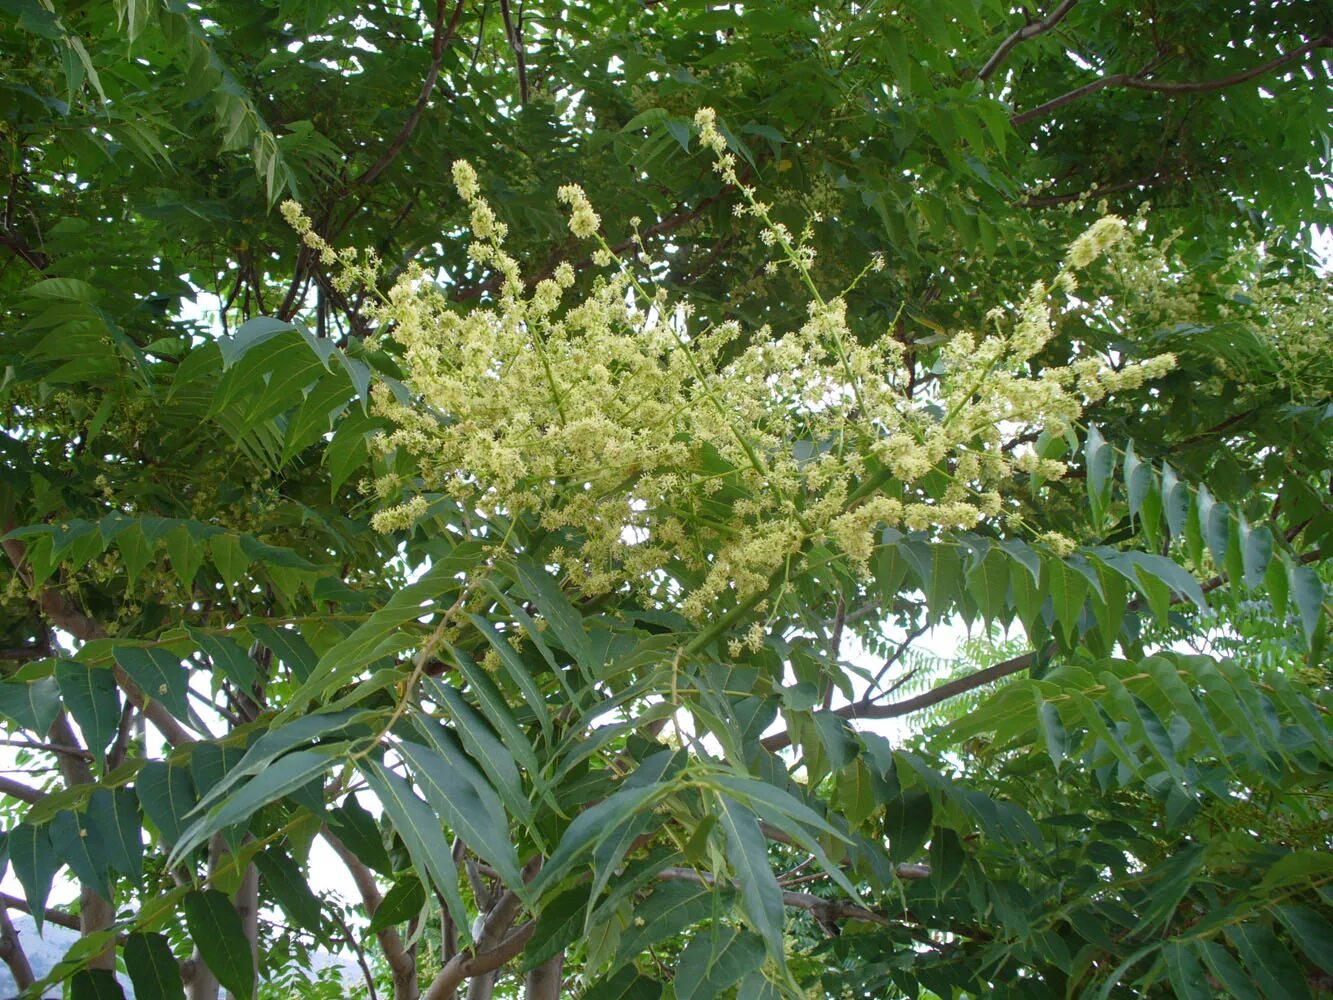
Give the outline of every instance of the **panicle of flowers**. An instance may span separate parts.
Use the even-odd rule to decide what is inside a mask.
[[[576,184],[565,184],[558,189],[558,200],[571,208],[569,227],[574,236],[583,239],[595,236],[600,226],[600,218],[593,208],[582,188]]]
[[[1047,370],[1035,363],[1059,319],[1050,287],[1036,282],[1024,300],[990,315],[985,333],[958,332],[940,354],[938,386],[929,400],[909,392],[902,344],[888,333],[870,343],[851,335],[844,297],[822,297],[811,275],[808,232],[798,241],[746,187],[736,184],[764,239],[809,289],[809,313],[793,330],[697,324],[687,301],[676,302],[638,277],[642,240],[629,261],[621,261],[599,235],[598,215],[579,185],[559,188],[575,236],[597,240],[600,272],[575,296],[575,269],[567,262],[529,289],[504,246],[505,230],[483,198],[475,171],[462,161],[453,165],[453,181],[473,220],[470,258],[504,277],[500,297],[459,310],[419,270],[407,269],[371,313],[401,349],[407,394],[382,385],[373,391],[374,411],[391,425],[375,444],[384,456],[413,456],[415,496],[376,515],[375,527],[388,531],[407,526],[429,509],[424,494],[441,494],[486,517],[528,516],[566,539],[554,558],[581,592],[592,595],[630,586],[699,620],[737,598],[765,591],[773,579],[799,570],[812,545],[833,545],[858,571],[867,572],[884,526],[921,531],[968,527],[1003,514],[1005,498],[1029,475],[1057,478],[1065,468],[1022,449],[1005,450],[1003,436],[1042,427],[1060,432],[1078,418],[1084,402],[1158,376],[1172,364],[1168,356],[1113,368],[1094,358]],[[694,119],[704,144],[734,183],[735,165],[713,111],[703,108]],[[1122,239],[1124,223],[1107,222],[1069,254],[1071,267]]]

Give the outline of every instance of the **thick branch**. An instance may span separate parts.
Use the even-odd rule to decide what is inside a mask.
[[[459,986],[467,979],[496,970],[520,954],[535,928],[535,920],[529,920],[516,929],[496,947],[490,950],[473,954],[466,952],[461,953],[446,963],[423,995],[423,1000],[452,1000]]]
[[[9,968],[17,989],[21,992],[34,984],[35,978],[30,964],[21,943],[18,932],[9,916],[8,907],[0,906],[0,958]]]
[[[437,0],[436,11],[433,26],[432,61],[423,82],[417,102],[401,129],[381,155],[353,184],[360,185],[372,183],[393,161],[404,147],[419,123],[436,83],[441,68],[444,51],[456,32],[464,8],[464,0],[457,0],[447,28],[443,25],[445,10],[445,0]]]
[[[1255,67],[1221,78],[1205,81],[1155,81],[1146,77],[1142,72],[1134,74],[1123,73],[1106,76],[1074,89],[1025,112],[1014,115],[1010,120],[1015,127],[1045,118],[1058,109],[1108,87],[1118,87],[1170,94],[1210,92],[1238,85],[1264,75],[1300,59],[1315,49],[1333,46],[1333,35],[1323,35]]]
[[[8,796],[29,804],[37,802],[46,797],[45,792],[5,776],[0,776],[0,794]]]
[[[396,928],[390,926],[377,931],[377,940],[393,975],[396,1000],[403,1000],[406,995],[416,996],[416,964],[411,954],[405,949]],[[326,824],[321,829],[321,834],[344,863],[352,877],[362,898],[367,917],[373,918],[382,901],[382,896],[372,872],[337,836]],[[406,991],[409,983],[411,988],[410,994]]]
[[[77,931],[80,927],[78,917],[65,911],[45,907],[42,912],[45,921],[64,928]],[[30,904],[25,900],[0,891],[0,907],[28,913],[33,912]]]
[[[1079,0],[1064,0],[1061,4],[1042,20],[1028,23],[1016,30],[1005,39],[977,73],[977,79],[987,80],[991,77],[1011,51],[1022,42],[1050,31],[1063,19]]]

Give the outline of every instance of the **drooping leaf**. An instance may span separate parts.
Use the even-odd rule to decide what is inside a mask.
[[[0,714],[12,720],[22,728],[44,737],[59,711],[60,692],[55,679],[50,677],[24,683],[6,682],[0,683]]]
[[[470,920],[458,888],[458,875],[449,843],[445,840],[439,819],[425,803],[413,793],[405,781],[378,761],[368,761],[361,764],[360,769],[406,847],[418,869],[428,874],[435,888],[443,897],[464,941],[470,942]]]
[[[239,999],[250,1000],[254,995],[255,966],[241,919],[226,895],[214,889],[190,891],[182,901],[186,924],[200,954],[220,983]]]
[[[761,937],[774,961],[781,964],[784,956],[783,939],[785,915],[781,892],[767,857],[767,847],[757,819],[750,811],[725,795],[719,795],[718,822],[725,835],[727,857],[735,871],[745,912],[751,924]]]
[[[76,661],[60,659],[56,663],[55,676],[65,703],[86,738],[89,749],[100,762],[105,762],[105,750],[117,733],[120,711],[120,701],[117,684],[111,670],[92,668]]]
[[[293,922],[318,936],[322,936],[321,917],[322,905],[296,861],[288,853],[271,846],[254,855],[254,862],[264,882],[274,898]]]
[[[23,822],[8,831],[7,845],[10,862],[19,881],[23,887],[35,925],[40,933],[43,924],[45,907],[55,873],[60,866],[60,862],[52,846],[47,825],[37,826]]]
[[[136,781],[136,790],[145,814],[151,819],[168,843],[175,845],[188,822],[187,817],[198,801],[187,768],[171,765],[164,761],[148,761],[141,770]]]
[[[398,749],[434,809],[471,849],[493,866],[507,886],[522,894],[523,884],[518,860],[510,841],[504,809],[498,797],[478,774],[473,780],[463,770],[472,766],[461,758],[448,760],[435,750],[403,740]]]
[[[417,917],[425,906],[427,898],[425,889],[420,880],[408,872],[398,878],[385,894],[367,929],[368,933],[375,933],[382,929],[402,923]]]
[[[161,701],[176,719],[187,719],[189,714],[188,696],[188,675],[179,658],[164,649],[157,647],[116,646],[112,649],[115,659],[149,699]]]
[[[126,970],[134,987],[136,1000],[185,1000],[179,962],[175,957],[165,935],[158,933],[133,932],[127,936],[123,952]]]

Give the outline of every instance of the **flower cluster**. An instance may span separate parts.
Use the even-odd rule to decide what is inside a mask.
[[[503,277],[501,294],[492,302],[459,309],[420,271],[405,272],[373,314],[400,347],[410,400],[381,387],[374,395],[375,410],[393,426],[378,442],[381,452],[413,455],[424,490],[376,516],[378,528],[401,528],[425,511],[424,493],[444,494],[483,516],[531,516],[563,542],[550,556],[586,595],[632,586],[699,619],[729,600],[764,592],[775,578],[798,571],[814,547],[833,547],[865,572],[883,526],[922,529],[966,527],[1003,515],[1003,496],[1024,473],[1058,477],[1064,466],[1003,449],[1005,437],[1041,427],[1060,431],[1077,419],[1085,402],[1164,372],[1169,356],[1113,370],[1096,359],[1042,371],[1034,360],[1053,334],[1055,295],[1039,282],[1012,313],[993,313],[991,334],[957,333],[941,353],[933,390],[914,394],[901,343],[887,335],[869,344],[850,335],[844,298],[823,298],[810,277],[808,253],[739,180],[714,114],[706,109],[696,119],[705,147],[715,154],[721,174],[740,191],[766,242],[799,274],[810,294],[806,319],[793,330],[743,329],[737,323],[695,324],[690,307],[647,282],[652,269],[617,259],[598,232],[599,216],[576,184],[559,189],[575,235],[598,242],[598,258],[614,265],[574,297],[575,272],[567,263],[526,292],[517,265],[504,249],[505,231],[481,195],[475,172],[465,163],[454,164],[454,182],[472,217],[471,260]],[[1070,251],[1067,272],[1084,266],[1124,235],[1123,221],[1100,222]]]

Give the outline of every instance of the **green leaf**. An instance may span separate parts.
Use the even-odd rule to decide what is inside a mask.
[[[1137,457],[1132,440],[1126,446],[1123,468],[1124,481],[1130,514],[1134,517],[1139,516],[1146,498],[1156,485],[1152,467]]]
[[[515,762],[516,752],[500,740],[485,721],[463,698],[460,692],[439,682],[432,678],[429,687],[438,702],[448,713],[454,723],[454,731],[473,760],[479,764],[511,815],[528,823],[532,817],[532,806],[523,791],[521,776]],[[432,720],[422,719],[423,726],[438,726]],[[536,770],[528,770],[529,775],[537,776]]]
[[[1164,506],[1169,532],[1173,538],[1180,538],[1185,530],[1188,512],[1190,508],[1188,487],[1180,481],[1174,469],[1168,463],[1163,463],[1162,487]]]
[[[450,561],[438,563],[418,580],[394,593],[385,604],[349,635],[329,649],[307,675],[302,687],[293,698],[294,705],[312,697],[320,697],[327,691],[335,689],[388,652],[398,652],[405,648],[401,641],[403,628],[407,623],[432,614],[440,597],[462,586],[455,576],[457,569]]]
[[[736,874],[744,909],[751,925],[762,937],[773,960],[781,965],[786,957],[783,942],[785,915],[781,892],[767,858],[767,847],[757,819],[749,810],[725,795],[718,795],[718,822],[726,837],[726,855]]]
[[[408,873],[399,877],[384,896],[373,916],[367,929],[367,933],[375,933],[385,928],[406,922],[418,916],[426,905],[427,899],[425,888],[415,875]]]
[[[277,847],[268,847],[254,856],[254,863],[273,897],[294,923],[322,937],[321,917],[322,903],[312,890],[295,859]]]
[[[544,568],[528,559],[519,559],[512,564],[518,580],[530,599],[543,614],[563,647],[591,677],[597,674],[582,617],[576,610]]]
[[[124,1000],[124,992],[113,971],[103,969],[82,969],[74,973],[70,983],[70,1000]]]
[[[530,669],[505,635],[501,635],[487,619],[475,614],[469,614],[469,619],[477,630],[494,649],[507,674],[521,693],[526,704],[543,726],[543,731],[549,739],[551,735],[546,700],[534,679]]]
[[[612,967],[613,970],[702,920],[713,912],[713,888],[693,881],[668,881],[657,885],[647,899],[637,906],[629,926],[623,932]]]
[[[535,928],[524,950],[521,968],[526,971],[536,967],[566,948],[584,933],[586,912],[591,888],[585,883],[560,893],[541,907]]]
[[[264,771],[281,755],[295,748],[342,733],[356,715],[355,711],[308,714],[270,730],[253,743],[237,763],[224,767],[224,774],[214,782],[197,781],[199,787],[209,789],[201,800],[201,806],[208,806],[220,799],[241,780]],[[235,749],[227,747],[228,752]],[[200,748],[196,747],[196,756]]]
[[[903,862],[915,856],[925,842],[933,821],[933,804],[929,792],[908,789],[887,803],[884,823],[885,833],[889,840],[889,854],[894,861]]]
[[[1169,979],[1177,997],[1181,1000],[1212,1000],[1214,995],[1203,969],[1191,948],[1177,941],[1167,941],[1162,948],[1162,956],[1167,968]]]
[[[202,957],[219,982],[235,996],[249,1000],[254,996],[255,966],[241,919],[226,895],[214,889],[193,890],[183,898],[185,921],[191,936]]]
[[[1290,904],[1277,907],[1275,913],[1309,960],[1329,975],[1333,975],[1333,927],[1326,916],[1307,906]]]
[[[327,809],[326,818],[329,826],[342,843],[361,861],[380,874],[387,875],[392,874],[392,866],[379,829],[374,818],[352,794],[341,805]]]
[[[1228,995],[1236,1000],[1260,1000],[1260,996],[1252,981],[1243,971],[1229,951],[1221,944],[1204,938],[1195,942],[1195,946],[1209,970],[1220,982]]]
[[[677,1000],[711,1000],[757,969],[764,961],[765,941],[757,935],[714,924],[710,930],[696,934],[678,958],[674,980]]]
[[[1317,574],[1311,567],[1287,561],[1287,574],[1291,598],[1298,610],[1303,628],[1307,646],[1313,642],[1315,631],[1323,614],[1324,595],[1322,582]]]
[[[471,943],[470,920],[458,888],[458,875],[449,844],[444,837],[439,819],[426,804],[412,792],[405,781],[377,761],[363,761],[358,766],[407,849],[417,870],[426,872],[437,890],[443,897],[465,943]]]
[[[555,849],[532,883],[533,895],[540,897],[551,886],[562,880],[579,855],[593,850],[603,834],[617,827],[646,806],[671,791],[672,785],[649,785],[644,787],[621,788],[606,798],[580,813],[568,826]]]
[[[435,750],[403,740],[398,746],[398,750],[432,807],[475,853],[493,866],[507,886],[521,895],[525,894],[519,863],[510,838],[507,820],[500,800],[479,775],[473,781],[468,775],[468,768],[475,775],[475,770],[458,755],[447,759]]]
[[[446,646],[461,675],[467,680],[469,692],[477,699],[480,710],[514,754],[519,765],[531,775],[539,774],[541,770],[529,740],[519,728],[505,698],[487,672],[464,652],[452,646]],[[543,709],[537,720],[549,742],[553,737],[553,729],[548,712]]]
[[[123,952],[126,969],[134,988],[136,1000],[185,1000],[180,965],[173,953],[165,934],[134,932],[127,936]]]
[[[1268,928],[1252,923],[1225,926],[1225,935],[1235,948],[1246,968],[1268,1000],[1309,1000],[1310,992],[1303,973],[1286,948]]]
[[[164,761],[148,761],[140,771],[136,780],[136,790],[145,814],[156,826],[166,841],[171,844],[178,842],[187,822],[186,817],[194,809],[197,799],[192,781],[186,768],[171,765]]]
[[[660,1000],[663,994],[663,985],[644,976],[632,967],[622,969],[610,977],[595,984],[583,994],[581,1000]]]
[[[228,636],[216,636],[187,624],[185,628],[190,637],[211,661],[215,669],[219,669],[230,682],[242,691],[248,692],[252,690],[258,677],[257,664],[240,644]]]
[[[246,820],[259,808],[302,788],[331,769],[339,758],[334,753],[343,746],[336,744],[326,750],[306,750],[289,753],[266,767],[239,790],[208,810],[183,831],[172,852],[171,863],[178,863],[196,846],[204,842],[215,833]],[[194,810],[197,815],[204,802]]]
[[[21,728],[44,738],[60,710],[60,692],[56,681],[52,676],[25,683],[0,682],[0,714],[14,721]]]
[[[1244,526],[1242,531],[1243,539],[1242,550],[1244,570],[1244,582],[1247,587],[1258,588],[1262,583],[1273,552],[1273,539],[1271,531],[1264,525],[1253,529]]]
[[[77,661],[58,659],[55,668],[55,676],[65,703],[84,735],[89,748],[100,763],[105,764],[105,750],[116,734],[121,710],[118,689],[114,676],[109,669],[91,668]]]
[[[1100,528],[1104,523],[1110,502],[1116,458],[1114,448],[1107,443],[1097,427],[1089,426],[1084,451],[1087,474],[1087,488],[1094,525]]]
[[[112,651],[115,660],[149,699],[162,702],[170,713],[178,719],[184,720],[189,718],[188,695],[188,675],[179,658],[161,647],[149,647],[115,646]]]
[[[276,628],[261,622],[251,620],[246,622],[246,627],[253,637],[273,652],[291,672],[298,683],[303,683],[311,676],[317,661],[316,655],[304,638],[296,630],[285,628]]]
[[[1201,530],[1215,565],[1220,569],[1225,567],[1229,536],[1230,511],[1226,504],[1215,501],[1206,486],[1200,485],[1198,495],[1198,510]]]
[[[45,907],[56,870],[61,866],[52,847],[47,825],[37,826],[22,822],[7,832],[7,845],[8,855],[15,874],[24,889],[33,919],[39,933],[43,924]]]
[[[49,825],[51,846],[57,858],[66,863],[80,882],[92,888],[106,901],[114,902],[108,871],[109,865],[87,814],[64,810],[56,815]]]
[[[128,788],[119,787],[114,789],[98,788],[91,795],[87,810],[93,832],[98,838],[101,850],[110,866],[119,873],[135,880],[141,879],[143,856],[142,829],[136,794]]]
[[[1048,753],[1057,770],[1067,755],[1069,747],[1069,740],[1058,710],[1053,703],[1044,700],[1040,693],[1034,690],[1034,696],[1037,700],[1038,720]]]

